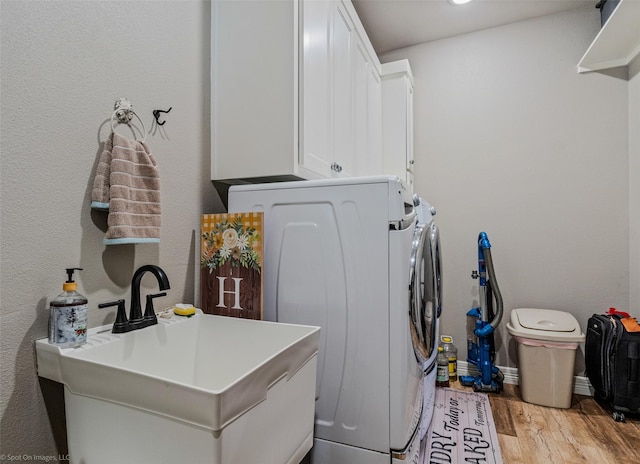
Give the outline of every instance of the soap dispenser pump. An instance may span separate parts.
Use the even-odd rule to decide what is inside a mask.
[[[72,347],[81,345],[86,343],[87,331],[87,314],[88,302],[87,298],[77,292],[77,284],[73,279],[73,274],[75,270],[83,270],[80,268],[66,268],[67,278],[63,285],[63,292],[51,301],[49,307],[50,311],[49,328],[49,342],[57,345],[61,347]]]

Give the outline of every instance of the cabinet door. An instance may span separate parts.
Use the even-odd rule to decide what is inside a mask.
[[[381,129],[381,83],[379,74],[364,46],[357,35],[354,40],[353,55],[353,74],[352,89],[354,105],[353,111],[354,137],[354,153],[355,159],[354,174],[359,176],[378,175],[382,173]]]
[[[365,167],[360,175],[378,175],[383,172],[382,149],[382,98],[381,79],[376,66],[370,66],[368,70],[368,80],[367,84],[368,98],[368,130],[367,134],[368,142],[368,149]]]
[[[383,169],[385,174],[396,176],[403,180],[412,188],[413,178],[413,87],[408,60],[401,60],[397,62],[384,63],[382,71],[383,155]]]
[[[334,176],[341,177],[353,175],[354,155],[352,77],[352,45],[353,27],[341,2],[331,2],[333,10],[332,18],[331,45],[333,73],[333,108],[334,160],[340,169],[334,170]]]
[[[300,140],[302,147],[299,158],[299,165],[324,177],[330,177],[333,159],[331,105],[331,72],[330,37],[330,2],[322,1],[301,2],[302,14],[302,64],[300,84],[301,102]]]
[[[360,41],[356,40],[353,50],[353,93],[354,105],[353,118],[354,130],[353,134],[354,138],[354,169],[356,175],[367,175],[368,168],[367,163],[368,154],[370,149],[368,140],[369,104],[368,80],[370,63],[364,47]]]
[[[346,177],[358,175],[381,174],[380,122],[381,92],[379,79],[371,74],[372,69],[377,70],[367,49],[356,29],[349,3],[330,0],[301,2],[303,33],[302,35],[301,110],[300,134],[301,146],[299,161],[301,167],[324,177]],[[371,118],[370,111],[376,111],[375,117]]]
[[[414,173],[414,135],[413,112],[413,87],[407,78],[406,85],[407,85],[406,120],[407,143],[406,166],[406,182],[408,183],[410,191],[413,191]]]

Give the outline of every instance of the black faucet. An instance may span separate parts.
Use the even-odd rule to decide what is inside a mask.
[[[166,290],[170,289],[169,281],[164,271],[159,267],[155,265],[145,265],[136,270],[132,278],[131,291],[131,302],[129,320],[130,330],[133,330],[151,325],[157,324],[157,319],[153,310],[152,298],[159,296],[164,296],[167,294],[163,293],[147,296],[147,302],[144,317],[142,314],[140,300],[140,285],[143,275],[147,272],[151,272],[156,278],[158,282],[160,290]]]
[[[123,333],[152,325],[157,324],[157,318],[153,306],[153,299],[161,296],[165,296],[166,292],[148,295],[146,297],[145,315],[142,314],[140,299],[140,285],[143,275],[147,272],[151,272],[156,278],[158,282],[160,290],[166,290],[170,289],[170,284],[165,272],[159,267],[155,265],[145,265],[136,270],[132,278],[131,293],[131,304],[129,317],[128,321],[124,309],[124,300],[120,300],[108,303],[98,304],[99,308],[103,308],[117,305],[118,309],[116,319],[111,333]]]

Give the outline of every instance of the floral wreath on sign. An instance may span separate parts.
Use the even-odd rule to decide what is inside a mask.
[[[254,269],[260,273],[260,256],[253,246],[259,237],[256,229],[251,227],[245,229],[241,219],[230,220],[225,220],[219,223],[216,223],[212,231],[205,232],[201,235],[204,242],[204,248],[201,255],[201,268],[208,267],[211,274],[215,269],[230,261],[233,267],[237,267],[241,266]]]

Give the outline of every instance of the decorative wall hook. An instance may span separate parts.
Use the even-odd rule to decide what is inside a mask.
[[[144,141],[146,137],[146,132],[144,124],[140,117],[136,114],[130,101],[126,97],[118,98],[114,105],[114,111],[110,119],[112,133],[114,130],[114,118],[120,123],[129,125],[131,127],[131,122],[134,116],[137,118],[142,128],[141,133],[143,136],[142,141]]]
[[[115,115],[119,122],[127,124],[133,119],[134,112],[133,111],[133,107],[130,101],[127,98],[124,97],[117,99],[114,105]]]
[[[160,126],[164,125],[166,122],[166,120],[161,122],[160,119],[160,113],[169,113],[172,109],[172,107],[171,107],[167,110],[153,110],[153,114],[157,124]]]

